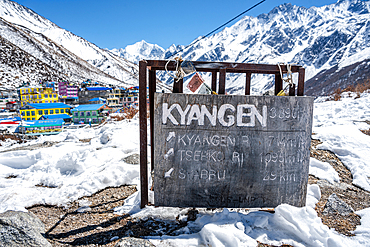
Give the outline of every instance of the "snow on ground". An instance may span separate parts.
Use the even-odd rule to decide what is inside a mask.
[[[0,212],[12,209],[25,211],[25,207],[40,203],[55,204],[61,205],[85,195],[90,195],[109,186],[119,186],[125,184],[137,184],[139,180],[139,171],[138,166],[125,163],[122,159],[134,153],[138,153],[139,141],[137,121],[123,123],[111,123],[97,129],[89,128],[70,130],[54,136],[45,136],[22,145],[18,144],[12,146],[12,148],[48,142],[59,142],[50,147],[33,150],[23,150],[0,153]],[[0,150],[9,149],[9,143],[4,143],[7,145],[0,146]],[[93,138],[88,142],[83,142],[79,140]],[[5,179],[10,176],[16,176],[16,178]]]
[[[334,152],[343,163],[351,172],[353,176],[353,183],[370,192],[370,160],[369,156],[370,146],[370,136],[364,134],[359,130],[368,130],[370,127],[369,123],[370,119],[370,93],[363,93],[360,98],[356,98],[356,94],[343,93],[340,101],[323,101],[323,98],[317,99],[314,108],[313,131],[317,135],[313,135],[313,139],[319,139],[324,142],[316,147]]]
[[[82,196],[91,194],[108,186],[118,186],[124,184],[139,184],[139,166],[126,163],[121,159],[139,151],[139,133],[138,118],[131,121],[112,122],[98,128],[88,128],[66,131],[56,136],[45,136],[25,144],[14,144],[14,142],[2,142],[0,148],[0,213],[9,210],[26,210],[25,207],[40,203],[47,203],[63,205]],[[321,195],[319,186],[309,184],[307,194],[307,207],[295,207],[284,204],[277,206],[274,214],[257,210],[225,209],[210,211],[201,208],[196,220],[178,231],[178,236],[150,237],[150,241],[159,246],[257,246],[257,241],[274,245],[289,244],[295,246],[370,246],[370,208],[356,212],[361,218],[361,224],[354,232],[356,236],[346,237],[323,225],[314,208]],[[370,94],[365,93],[356,99],[345,93],[340,101],[327,101],[323,98],[316,99],[314,108],[313,138],[320,139],[323,143],[318,148],[330,150],[335,153],[352,172],[355,184],[370,191],[370,160],[368,156],[370,149],[370,137],[359,131],[369,129],[370,111]],[[141,218],[152,217],[164,220],[174,220],[178,215],[180,220],[186,218],[187,208],[170,208],[149,206],[140,210],[140,190],[126,200],[125,205],[115,209],[116,213],[130,213],[133,217]],[[310,163],[310,173],[329,182],[339,182],[338,174],[326,163],[311,158]],[[50,147],[33,150],[22,150],[7,152],[1,152],[12,148],[44,143],[47,142],[59,142]],[[88,143],[79,140],[92,138]],[[5,179],[10,176],[17,178]]]
[[[338,182],[339,182],[339,176],[337,172],[335,170],[329,163],[320,161],[316,159],[311,157],[310,159],[309,174],[313,175],[318,178],[320,179],[324,179],[331,183]]]

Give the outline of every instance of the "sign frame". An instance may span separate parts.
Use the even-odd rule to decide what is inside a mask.
[[[162,91],[172,91],[172,93],[183,93],[183,80],[175,81],[171,86],[160,82],[157,78],[156,71],[176,71],[176,62],[164,60],[141,60],[139,63],[139,107],[140,144],[140,172],[141,202],[140,207],[142,208],[149,204],[148,190],[152,189],[148,187],[148,173],[154,169],[154,145],[150,145],[150,150],[147,145],[154,142],[154,94],[157,90]],[[211,89],[221,95],[225,94],[226,90],[226,77],[227,73],[238,73],[245,74],[245,95],[250,95],[251,81],[253,74],[267,74],[274,75],[275,79],[275,96],[283,89],[282,74],[293,73],[298,73],[298,83],[289,86],[289,96],[304,96],[304,90],[305,70],[302,66],[296,65],[291,65],[289,71],[287,65],[258,64],[246,63],[225,62],[191,61],[197,72],[202,72],[211,73]],[[151,154],[150,159],[147,158],[149,153]]]

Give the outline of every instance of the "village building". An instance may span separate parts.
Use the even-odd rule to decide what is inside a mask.
[[[73,119],[73,123],[78,124],[78,123],[87,124],[91,123],[93,124],[97,124],[102,122],[105,118],[104,110],[105,111],[109,111],[113,110],[110,108],[104,104],[87,104],[85,105],[80,105],[73,109],[71,111]]]
[[[42,83],[42,86],[45,88],[52,88],[54,92],[55,91],[57,94],[58,92],[58,82],[53,82],[55,81],[49,82],[51,81]]]
[[[42,116],[47,115],[69,114],[72,107],[66,104],[62,103],[29,103],[22,107],[20,109],[20,113],[23,120],[39,120]]]
[[[84,88],[80,88],[80,90],[78,93],[79,104],[87,104],[91,103],[88,101],[94,98],[102,98],[106,99],[108,98],[110,93],[111,93],[112,88],[108,87],[82,87]]]
[[[78,102],[78,90],[79,90],[78,86],[66,81],[61,81],[63,82],[58,82],[58,93],[60,101],[65,103],[68,104],[74,104]]]
[[[52,120],[45,120],[25,121],[20,123],[18,130],[16,130],[17,133],[21,133],[27,135],[32,135],[36,136],[41,135],[49,135],[58,134],[62,132],[64,123],[63,119],[54,119]]]
[[[15,92],[10,92],[0,89],[0,110],[7,110],[7,106],[9,102],[12,102],[12,106],[11,109],[15,108],[15,110],[17,109],[17,105],[16,100],[17,102],[18,98]]]
[[[57,103],[58,101],[58,95],[52,88],[34,87],[22,87],[17,90],[20,102],[20,106],[23,107],[27,104],[30,103]]]
[[[122,107],[125,95],[126,96],[127,96],[127,92],[125,88],[114,88],[110,94],[108,95],[107,102],[109,107]]]
[[[14,112],[18,110],[19,106],[17,102],[15,101],[10,101],[6,103],[6,107],[5,109],[10,112]]]

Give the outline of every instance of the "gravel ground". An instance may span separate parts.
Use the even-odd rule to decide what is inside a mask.
[[[92,246],[114,246],[118,243],[120,238],[129,236],[134,237],[151,236],[156,235],[160,232],[169,235],[174,235],[176,230],[186,225],[186,222],[165,222],[154,219],[139,220],[133,219],[128,215],[114,215],[113,208],[123,205],[125,199],[137,190],[135,186],[121,186],[117,188],[107,188],[88,197],[84,197],[72,203],[66,207],[60,207],[45,205],[37,205],[27,209],[32,212],[40,218],[45,225],[46,229],[46,237],[53,246],[73,246],[77,245]],[[351,173],[335,155],[329,151],[317,150],[316,146],[321,142],[317,140],[312,140],[311,151],[311,156],[321,161],[327,162],[331,164],[339,174],[340,179],[340,183],[330,184],[324,180],[320,180],[310,175],[309,178],[309,184],[319,184],[322,195],[320,200],[316,205],[316,210],[323,223],[331,228],[342,234],[349,236],[353,236],[352,232],[360,222],[360,217],[354,213],[344,216],[340,215],[339,213],[323,214],[324,207],[330,195],[334,193],[342,200],[352,207],[355,211],[370,207],[370,193],[365,191],[360,188],[353,185]],[[192,211],[188,218],[190,221],[191,216],[197,211]],[[260,246],[270,246],[261,243]]]

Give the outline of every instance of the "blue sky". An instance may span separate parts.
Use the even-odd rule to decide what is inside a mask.
[[[178,1],[134,0],[14,0],[31,9],[40,15],[50,20],[59,26],[103,48],[122,48],[142,40],[159,45],[166,49],[172,44],[188,45],[195,39],[208,33],[254,5],[262,0],[197,0]],[[256,16],[262,13],[267,13],[276,6],[287,2],[304,7],[321,6],[338,2],[334,0],[267,0],[245,15]],[[228,26],[236,22],[239,18]]]

